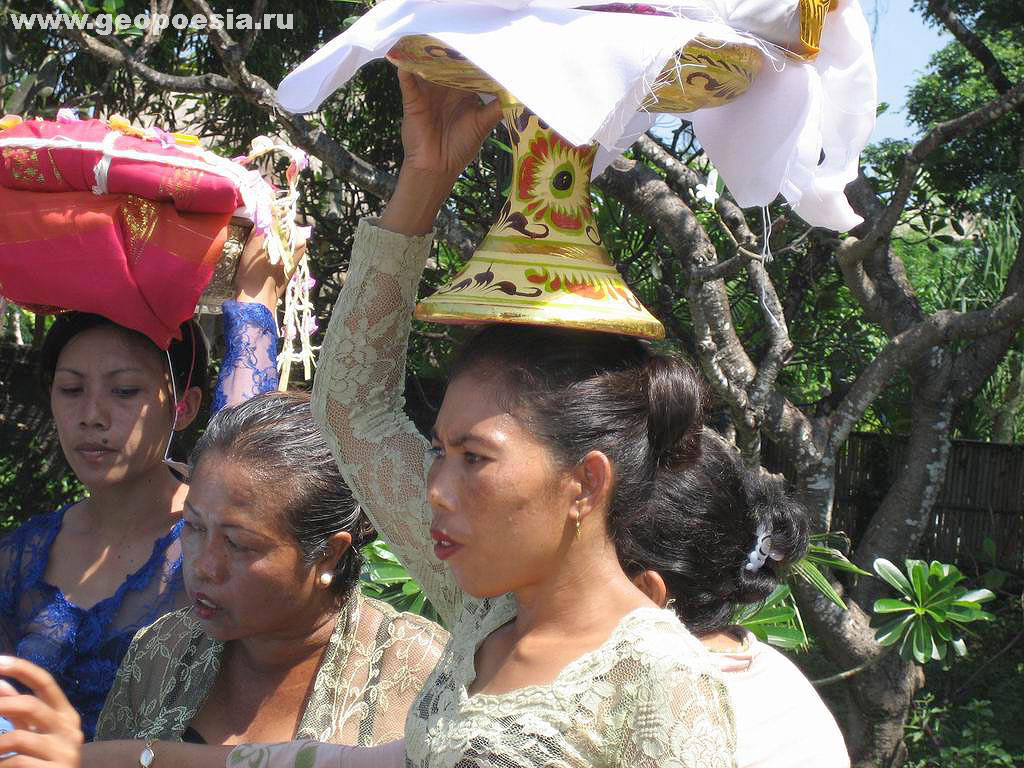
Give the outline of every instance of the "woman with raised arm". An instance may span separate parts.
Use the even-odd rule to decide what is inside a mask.
[[[429,443],[402,412],[405,357],[417,285],[430,250],[432,223],[459,173],[475,154],[499,116],[499,106],[481,106],[475,96],[423,83],[402,73],[405,158],[395,193],[379,222],[363,220],[356,235],[348,276],[323,345],[314,391],[314,409],[352,493],[422,586],[453,634],[407,716],[404,744],[363,749],[307,742],[234,747],[226,765],[250,768],[398,766],[417,768],[732,768],[735,763],[734,730],[727,694],[703,647],[670,612],[655,606],[622,571],[616,552],[647,518],[645,507],[659,468],[683,467],[695,457],[694,424],[699,425],[701,387],[693,369],[678,360],[653,354],[636,339],[566,330],[505,326],[486,328],[461,350]],[[183,743],[159,754],[161,764],[213,768],[226,753]]]
[[[57,317],[43,344],[41,369],[62,451],[88,495],[82,501],[33,517],[0,541],[0,652],[22,657],[42,666],[55,678],[81,716],[86,739],[92,739],[97,720],[118,667],[136,631],[186,601],[181,579],[181,515],[187,490],[178,471],[164,464],[173,436],[194,422],[207,386],[207,349],[200,327],[191,320],[181,327],[181,337],[165,353],[146,337],[97,315],[72,312]],[[281,269],[270,264],[261,238],[253,238],[244,250],[235,282],[237,300],[225,303],[226,353],[214,399],[214,409],[277,387],[275,306],[286,281]]]
[[[671,613],[657,608],[635,587],[619,565],[615,550],[647,521],[640,511],[659,467],[682,465],[691,453],[692,424],[700,416],[700,387],[696,374],[683,362],[653,354],[637,340],[587,332],[515,326],[487,327],[459,355],[429,444],[401,411],[406,348],[419,278],[429,253],[434,218],[466,163],[470,161],[500,114],[497,105],[484,107],[473,97],[400,74],[405,114],[402,131],[405,157],[395,194],[379,222],[363,221],[356,236],[348,278],[326,336],[314,390],[314,406],[354,495],[421,584],[452,631],[452,639],[407,719],[406,764],[416,768],[490,766],[733,766],[733,727],[727,697],[703,649]]]

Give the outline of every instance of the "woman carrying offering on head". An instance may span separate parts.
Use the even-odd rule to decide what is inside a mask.
[[[430,252],[432,223],[459,173],[473,157],[499,116],[498,104],[482,107],[475,97],[400,74],[404,100],[403,142],[406,154],[397,189],[379,222],[363,220],[355,238],[348,276],[323,345],[312,407],[352,494],[421,585],[453,634],[408,714],[402,743],[362,749],[305,741],[220,747],[159,743],[155,765],[265,766],[396,766],[462,768],[592,768],[730,768],[735,765],[734,728],[727,693],[705,650],[670,611],[659,608],[635,586],[620,565],[617,552],[647,519],[646,505],[659,471],[695,456],[691,426],[700,414],[700,384],[692,369],[676,359],[654,355],[636,339],[552,328],[493,326],[479,333],[459,355],[430,441],[425,440],[402,411],[405,356],[419,276]]]
[[[314,406],[353,494],[420,583],[453,633],[447,648],[410,712],[405,731],[406,766],[632,766],[733,766],[732,718],[724,687],[710,668],[706,652],[671,612],[659,609],[633,585],[616,558],[616,545],[646,521],[640,511],[658,467],[678,453],[699,410],[697,375],[680,361],[652,355],[635,339],[567,330],[502,326],[485,329],[460,354],[429,444],[402,412],[401,388],[415,293],[430,247],[433,221],[458,174],[475,154],[499,115],[498,106],[481,107],[475,97],[400,74],[404,99],[403,141],[406,153],[397,190],[379,222],[363,221],[357,234],[346,284],[326,337],[314,390]],[[273,750],[239,746],[232,757],[258,766],[274,759]],[[316,760],[315,745],[288,745],[280,755],[307,749],[305,760]]]
[[[208,355],[202,333],[192,320],[181,326],[180,337],[164,352],[146,337],[99,316],[72,312],[58,317],[48,333],[42,352],[42,371],[62,451],[88,496],[75,504],[33,517],[0,542],[0,652],[25,658],[49,670],[81,716],[86,739],[93,738],[96,722],[121,660],[137,630],[186,602],[181,579],[181,516],[187,488],[165,463],[173,435],[189,427],[197,416],[205,387]],[[273,310],[286,282],[282,271],[268,262],[261,238],[253,238],[245,249],[236,278],[237,301],[225,303],[227,350],[215,397],[215,408],[276,387],[276,327]]]

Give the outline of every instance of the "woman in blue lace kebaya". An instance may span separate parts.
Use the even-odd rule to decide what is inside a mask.
[[[120,663],[136,631],[184,604],[179,537],[186,487],[163,463],[171,435],[191,425],[199,410],[208,356],[202,334],[192,321],[182,325],[182,338],[164,352],[142,335],[94,315],[70,313],[57,319],[44,344],[42,372],[49,389],[51,408],[64,456],[88,493],[79,503],[33,517],[0,542],[0,652],[33,661],[51,673],[81,717],[85,739],[92,740],[97,720]],[[280,269],[269,264],[261,241],[254,238],[243,254],[235,283],[238,301],[224,303],[226,352],[213,401],[213,411],[276,387],[276,326],[273,310],[286,282]]]

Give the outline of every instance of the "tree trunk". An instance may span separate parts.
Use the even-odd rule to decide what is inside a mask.
[[[848,611],[841,610],[810,585],[798,580],[794,589],[803,620],[827,657],[841,670],[848,670],[869,665],[844,683],[847,694],[847,708],[845,720],[842,724],[853,768],[900,768],[906,757],[906,748],[903,741],[903,730],[915,693],[924,683],[923,670],[916,664],[905,662],[896,654],[874,642],[868,614],[855,602],[847,599]]]
[[[1013,442],[1015,435],[1015,428],[1017,416],[1024,405],[1024,354],[1019,354],[1007,360],[1011,370],[1010,379],[1004,399],[997,409],[993,420],[992,435],[993,441],[1007,443]]]

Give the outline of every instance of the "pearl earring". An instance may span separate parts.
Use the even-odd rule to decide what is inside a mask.
[[[320,575],[318,579],[320,586],[325,588],[330,587],[333,581],[334,575],[329,572],[325,572]]]

